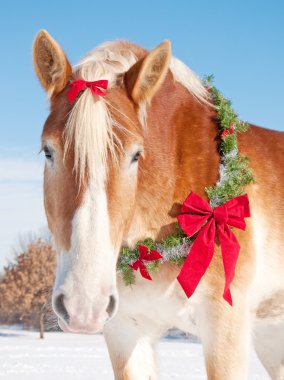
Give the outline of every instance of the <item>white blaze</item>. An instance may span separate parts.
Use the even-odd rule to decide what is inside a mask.
[[[59,255],[55,288],[53,295],[64,294],[66,306],[71,317],[73,315],[83,323],[100,318],[105,312],[109,302],[110,295],[116,293],[116,255],[110,239],[109,220],[106,192],[103,183],[93,182],[85,192],[82,204],[77,210],[72,221],[72,226],[71,245],[69,251],[61,252]]]

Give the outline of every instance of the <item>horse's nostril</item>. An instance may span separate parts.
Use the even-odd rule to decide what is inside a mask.
[[[54,308],[56,313],[61,319],[67,323],[69,322],[69,315],[66,308],[64,304],[64,295],[62,294],[57,295],[54,302]]]
[[[111,295],[109,299],[109,303],[106,310],[109,315],[109,317],[113,317],[111,316],[113,315],[115,310],[116,310],[117,301],[115,296],[113,295]]]

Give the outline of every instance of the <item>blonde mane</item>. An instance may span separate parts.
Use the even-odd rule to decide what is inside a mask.
[[[65,143],[64,152],[65,156],[70,147],[74,145],[74,169],[78,179],[79,184],[81,184],[86,172],[86,170],[99,180],[104,180],[107,172],[107,156],[108,152],[115,158],[116,147],[120,145],[120,141],[116,136],[114,127],[121,129],[126,129],[113,118],[109,109],[110,105],[105,98],[99,97],[95,102],[91,91],[84,91],[76,101],[70,113],[64,133]],[[74,79],[83,79],[87,81],[93,81],[103,79],[108,79],[108,88],[112,88],[116,85],[118,77],[127,71],[138,59],[131,49],[130,45],[123,44],[120,42],[108,42],[98,47],[85,56],[78,64],[73,67],[73,75]],[[204,102],[208,102],[208,94],[201,81],[184,63],[173,57],[171,61],[170,68],[176,81],[182,84],[198,99]],[[141,104],[141,110],[143,114],[143,119],[146,120],[146,109],[145,105]]]

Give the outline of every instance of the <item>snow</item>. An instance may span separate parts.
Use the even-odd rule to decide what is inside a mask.
[[[45,340],[40,340],[37,333],[12,329],[1,328],[0,333],[0,379],[11,380],[19,379],[26,380],[112,380],[113,376],[106,346],[102,335],[77,335],[61,333],[45,333]],[[201,345],[184,339],[162,339],[158,346],[158,359],[160,376],[160,380],[181,379],[205,380],[206,378]],[[250,363],[250,373],[249,380],[269,380],[268,376],[253,352],[252,351]]]

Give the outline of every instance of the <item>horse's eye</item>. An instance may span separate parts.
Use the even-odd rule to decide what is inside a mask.
[[[45,156],[47,159],[52,160],[52,154],[48,147],[45,146],[43,150],[44,150]]]
[[[133,157],[132,156],[132,161],[130,162],[134,163],[138,161],[142,153],[143,152],[139,151],[138,152],[137,151]]]

